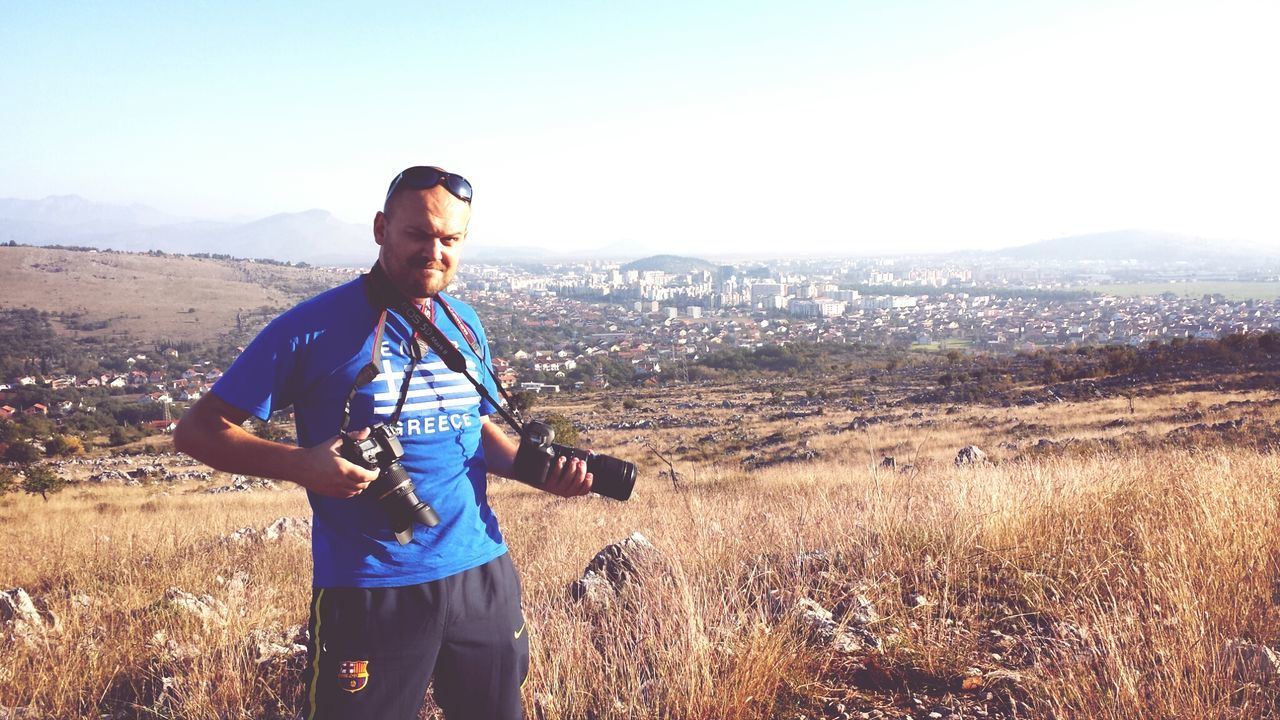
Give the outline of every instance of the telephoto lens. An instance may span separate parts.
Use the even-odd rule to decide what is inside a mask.
[[[534,486],[544,485],[551,464],[559,458],[577,458],[587,462],[587,471],[593,475],[592,491],[603,496],[625,501],[631,496],[636,478],[636,465],[608,455],[598,454],[554,443],[554,430],[546,423],[531,421],[525,424],[512,472],[518,480]]]
[[[403,456],[403,449],[393,430],[382,424],[375,424],[365,439],[360,441],[344,436],[340,452],[345,459],[368,469],[379,469],[379,475],[367,490],[379,503],[389,518],[396,539],[402,546],[412,541],[414,524],[419,523],[431,528],[440,523],[440,518],[429,504],[419,499],[412,481],[399,459]]]

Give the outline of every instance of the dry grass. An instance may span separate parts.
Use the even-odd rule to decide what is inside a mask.
[[[284,308],[316,292],[341,283],[352,277],[318,270],[238,261],[206,259],[178,256],[152,257],[144,254],[79,252],[38,247],[0,247],[0,283],[5,289],[5,307],[29,307],[50,312],[78,314],[81,324],[107,323],[106,328],[76,332],[85,335],[107,335],[151,340],[179,338],[199,342],[219,337],[237,325],[237,317],[262,308]],[[266,322],[256,314],[246,322]],[[72,332],[55,324],[58,331]]]
[[[1273,455],[1233,448],[1112,453],[956,469],[948,458],[977,431],[997,436],[1033,412],[1075,432],[1128,409],[1126,405],[1039,410],[964,409],[922,430],[912,420],[819,440],[823,459],[747,472],[728,462],[680,466],[687,479],[681,492],[658,479],[630,433],[595,432],[594,444],[643,461],[648,468],[636,497],[626,504],[600,499],[559,500],[511,482],[496,483],[491,494],[524,582],[534,661],[525,696],[531,718],[751,718],[840,716],[832,707],[912,709],[911,696],[1006,717],[1095,718],[1252,718],[1273,716],[1280,701],[1275,678],[1236,673],[1223,645],[1234,638],[1274,645],[1280,638],[1280,507],[1280,461]],[[304,543],[292,540],[239,547],[220,540],[235,529],[307,512],[298,491],[208,496],[194,486],[72,489],[43,504],[38,498],[0,498],[0,589],[21,585],[59,617],[63,628],[32,645],[0,639],[0,707],[30,707],[32,717],[93,717],[120,710],[128,717],[223,718],[290,717],[298,706],[297,667],[255,665],[248,638],[256,628],[277,629],[305,622],[310,560]],[[606,613],[590,611],[568,599],[566,588],[600,546],[641,531],[664,553],[670,570],[632,585]],[[869,598],[882,617],[871,629],[885,639],[884,652],[848,659],[810,641],[787,608],[803,595],[839,612],[860,594]],[[226,624],[197,622],[156,604],[170,586],[217,597],[227,607]],[[879,453],[893,446],[911,447],[924,462],[908,473],[878,469]],[[1185,397],[1143,411],[1153,423],[1188,403]],[[982,673],[982,687],[965,694],[954,683],[974,667]],[[983,431],[975,420],[985,414],[1003,424]],[[160,630],[177,645],[163,650],[152,639]],[[818,564],[800,558],[815,550],[826,554]],[[160,693],[165,677],[177,678],[169,693]],[[918,593],[926,604],[903,601]]]

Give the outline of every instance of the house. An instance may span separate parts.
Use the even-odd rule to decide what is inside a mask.
[[[48,415],[48,408],[44,404],[36,403],[23,411],[24,414],[29,415]]]
[[[167,433],[171,433],[176,426],[176,422],[172,420],[154,420],[146,423],[146,426],[155,430]]]
[[[17,412],[16,408],[5,404],[4,406],[0,406],[0,419],[11,419]]]

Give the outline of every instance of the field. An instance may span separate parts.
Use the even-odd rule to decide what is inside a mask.
[[[1273,392],[1164,388],[1164,392],[1027,406],[862,407],[764,387],[726,385],[633,391],[626,412],[600,394],[549,400],[537,413],[561,412],[584,428],[584,444],[638,462],[642,474],[635,498],[625,504],[598,498],[558,499],[505,480],[490,491],[522,578],[534,657],[525,703],[532,718],[1262,718],[1276,715],[1280,674],[1269,648],[1280,640],[1280,460],[1252,440],[1275,431],[1280,414]],[[309,562],[305,531],[270,540],[256,536],[278,518],[305,518],[305,498],[294,489],[208,495],[229,478],[218,473],[206,481],[80,484],[50,498],[0,497],[0,590],[23,587],[46,613],[40,628],[0,633],[0,709],[0,718],[292,718],[298,709],[301,659],[290,645],[307,614]],[[576,602],[566,590],[597,551],[638,531],[657,549],[612,595]],[[957,449],[974,443],[987,451],[990,462],[956,466]],[[824,624],[807,600],[833,613]]]
[[[67,315],[67,321],[54,326],[66,334],[130,337],[142,341],[179,338],[194,342],[207,341],[236,327],[238,317],[259,324],[300,300],[352,277],[327,271],[250,262],[174,256],[154,257],[142,254],[58,250],[35,247],[0,247],[0,286],[4,287],[4,306],[11,308],[29,308]]]
[[[1280,297],[1280,282],[1243,282],[1193,281],[1160,283],[1156,282],[1140,283],[1124,283],[1087,286],[1086,290],[1122,297],[1157,296],[1166,293],[1197,299],[1205,295],[1221,295],[1230,300],[1237,301],[1254,299],[1259,300],[1274,300]]]

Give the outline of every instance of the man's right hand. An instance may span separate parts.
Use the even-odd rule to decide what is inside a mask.
[[[241,425],[250,414],[227,403],[211,392],[206,394],[184,414],[174,433],[174,442],[177,449],[216,469],[228,472],[287,480],[323,495],[339,498],[348,498],[359,494],[378,477],[378,472],[350,463],[338,454],[342,438],[336,435],[324,443],[306,449],[262,439],[246,431]],[[350,434],[355,440],[368,437],[368,428]]]
[[[349,498],[360,494],[378,477],[379,471],[368,469],[345,460],[339,453],[343,436],[336,435],[329,440],[306,450],[297,477],[294,481],[306,488],[321,495],[338,498]],[[361,440],[368,436],[368,428],[351,433],[352,439]]]

